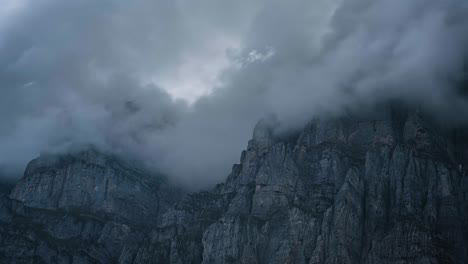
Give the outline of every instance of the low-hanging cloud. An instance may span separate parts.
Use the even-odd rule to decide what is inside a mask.
[[[191,186],[201,187],[218,182],[227,175],[231,164],[236,162],[258,119],[273,113],[284,128],[297,128],[319,113],[336,113],[348,107],[396,98],[415,102],[444,113],[467,111],[466,100],[460,96],[459,84],[465,81],[468,50],[468,4],[463,0],[393,0],[356,0],[228,1],[202,0],[198,1],[178,0],[96,1],[22,0],[13,8],[0,14],[0,83],[0,168],[12,176],[23,170],[28,161],[44,151],[61,152],[90,145],[147,162],[173,179]]]

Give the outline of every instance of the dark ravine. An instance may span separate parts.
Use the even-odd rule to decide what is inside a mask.
[[[448,128],[437,124],[418,111],[386,106],[369,114],[356,114],[338,118],[318,119],[310,122],[298,135],[276,136],[268,122],[259,122],[254,131],[253,138],[225,182],[209,190],[186,195],[181,201],[182,193],[159,176],[152,176],[142,170],[134,169],[119,160],[92,150],[65,156],[43,156],[30,163],[23,177],[11,191],[2,191],[0,205],[0,263],[276,263],[297,263],[301,264],[332,263],[395,264],[468,263],[468,128]]]

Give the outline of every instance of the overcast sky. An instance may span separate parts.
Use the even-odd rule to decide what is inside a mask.
[[[457,117],[466,113],[466,101],[458,95],[457,84],[465,80],[468,43],[468,2],[464,0],[288,0],[133,0],[86,0],[74,1],[52,0],[0,0],[0,167],[10,178],[21,174],[27,162],[42,152],[65,152],[91,144],[102,149],[142,160],[158,168],[175,180],[200,187],[219,182],[224,179],[246,145],[255,124],[262,116],[276,115],[283,128],[294,129],[301,126],[315,115],[339,111],[346,107],[393,98],[401,98],[419,103],[447,114],[457,111]]]

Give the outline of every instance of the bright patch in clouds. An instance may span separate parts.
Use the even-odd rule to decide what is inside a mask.
[[[201,97],[209,94],[218,86],[222,84],[220,78],[222,72],[231,66],[230,53],[240,48],[240,40],[233,37],[220,36],[201,49],[192,51],[183,57],[183,62],[179,65],[173,71],[169,71],[152,78],[151,82],[167,91],[173,98],[185,100],[190,103],[192,103]]]
[[[0,31],[1,31],[6,28],[10,23],[10,19],[19,11],[25,6],[26,2],[26,0],[0,0]]]
[[[255,49],[254,49],[247,53],[247,55],[236,58],[233,63],[236,68],[240,70],[250,64],[252,64],[258,62],[264,62],[268,60],[274,56],[275,54],[275,50],[272,46],[268,46],[262,51]]]
[[[235,41],[225,42],[219,42],[217,46],[209,47],[197,56],[189,55],[176,71],[152,80],[152,82],[164,89],[172,96],[177,99],[182,99],[190,103],[194,102],[201,97],[208,95],[217,87],[222,86],[221,76],[224,71],[230,68],[240,70],[250,64],[266,62],[275,55],[274,47],[268,46],[262,50],[253,49],[244,56],[239,55],[241,43]]]

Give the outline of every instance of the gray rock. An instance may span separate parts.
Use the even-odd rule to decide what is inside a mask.
[[[434,122],[421,112],[390,104],[369,113],[356,113],[337,118],[324,118],[311,121],[301,132],[284,134],[276,132],[277,124],[270,120],[260,122],[255,129],[253,138],[225,182],[210,190],[187,195],[180,203],[170,199],[173,188],[161,181],[146,176],[138,170],[132,170],[108,156],[93,152],[50,160],[41,158],[30,164],[23,179],[14,189],[10,199],[4,196],[0,204],[0,257],[12,263],[46,262],[51,263],[296,263],[302,264],[323,263],[329,264],[358,263],[366,264],[441,263],[468,263],[468,174],[468,129],[445,127]]]
[[[168,209],[172,191],[161,176],[150,175],[146,172],[125,164],[114,157],[102,154],[92,148],[75,154],[62,156],[52,155],[42,156],[30,162],[24,176],[12,191],[10,197],[20,201],[31,207],[47,209],[60,209],[90,212],[103,215],[117,216],[132,222],[146,223],[157,220],[158,215]]]

